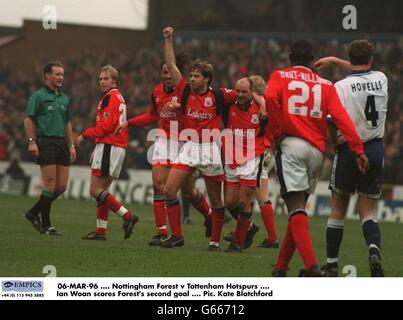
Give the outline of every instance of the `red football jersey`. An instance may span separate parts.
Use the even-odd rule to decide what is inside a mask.
[[[309,142],[323,153],[325,153],[327,137],[327,115],[330,114],[334,120],[337,127],[346,138],[351,150],[358,154],[363,153],[363,145],[351,120],[341,102],[332,83],[313,72],[308,68],[301,66],[296,66],[288,69],[273,72],[268,82],[266,89],[266,104],[269,117],[269,129],[275,139],[282,135],[298,137]]]
[[[247,110],[242,110],[236,103],[231,105],[226,112],[228,112],[228,119],[227,128],[231,130],[232,139],[228,140],[226,137],[223,141],[223,144],[225,152],[225,161],[232,169],[242,164],[248,160],[253,159],[265,152],[265,140],[267,132],[267,121],[260,122],[259,113],[260,107],[253,101]]]
[[[234,103],[236,99],[236,91],[220,88],[217,92],[221,93],[222,97],[221,105],[218,105],[216,99],[216,95],[213,90],[210,89],[202,95],[198,95],[191,92],[189,83],[187,85],[183,77],[178,86],[178,94],[179,92],[181,102],[185,92],[187,91],[188,95],[185,108],[182,112],[184,116],[183,121],[184,128],[194,129],[198,133],[199,141],[202,142],[203,133],[203,129],[213,130],[214,129],[222,130],[222,114],[224,105]]]
[[[97,113],[96,126],[92,128],[87,128],[83,133],[84,138],[93,138],[97,144],[102,143],[113,145],[118,147],[127,148],[128,132],[127,128],[115,137],[114,132],[118,125],[126,121],[126,106],[125,101],[118,89],[115,88],[108,91],[100,101],[97,107]]]
[[[181,109],[176,109],[168,108],[167,105],[172,102],[178,102],[179,95],[177,90],[173,90],[167,94],[164,90],[163,84],[161,83],[154,88],[151,98],[152,103],[147,113],[140,115],[129,120],[129,124],[132,126],[147,126],[157,122],[159,122],[159,128],[162,130],[165,137],[169,138],[178,139],[179,132],[183,129],[182,116]],[[173,132],[171,132],[171,121],[177,121],[177,126],[172,126]]]

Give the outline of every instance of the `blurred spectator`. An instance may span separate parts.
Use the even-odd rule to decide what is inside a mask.
[[[6,170],[5,174],[9,175],[11,178],[16,179],[23,179],[27,177],[24,171],[17,160],[15,159],[13,159],[10,163],[8,168]]]
[[[0,126],[0,161],[3,160],[8,160],[8,138],[6,133],[4,129]]]

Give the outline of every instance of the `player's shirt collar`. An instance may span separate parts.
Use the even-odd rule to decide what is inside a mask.
[[[201,97],[204,96],[209,93],[212,89],[212,88],[208,86],[206,91],[205,92],[201,94],[195,93],[197,95]]]
[[[50,86],[44,85],[44,87],[48,93],[52,94],[56,94],[56,95],[60,94],[60,91],[58,89],[54,90],[49,87]]]
[[[115,90],[118,91],[117,87],[114,87],[110,89],[104,94],[107,94]]]
[[[351,72],[349,76],[357,76],[364,75],[368,74],[372,72],[371,69],[366,69],[368,70],[355,70],[354,72],[354,70]]]
[[[295,65],[291,67],[294,68],[301,68],[312,72],[312,71],[309,67],[301,65]]]
[[[239,108],[241,111],[247,111],[252,105],[254,101],[252,100],[254,99],[252,99],[249,104],[249,106],[245,109],[243,109],[240,105],[236,99],[235,103]]]
[[[104,93],[104,98],[106,96],[115,90],[118,91],[117,87],[114,87],[110,89]]]
[[[168,90],[167,90],[165,85],[163,84],[162,83],[163,91],[166,95],[170,95],[171,93],[175,91],[176,87],[174,86],[170,88],[172,89]]]

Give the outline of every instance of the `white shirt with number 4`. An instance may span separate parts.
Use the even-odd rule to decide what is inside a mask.
[[[360,137],[364,143],[376,138],[383,138],[385,130],[385,122],[387,109],[388,93],[388,80],[384,73],[377,71],[366,71],[362,72],[354,72],[334,85],[341,101],[352,120]]]

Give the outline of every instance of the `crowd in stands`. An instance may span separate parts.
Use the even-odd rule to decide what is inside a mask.
[[[89,52],[78,58],[64,60],[65,68],[65,78],[63,90],[69,97],[73,114],[73,127],[76,135],[80,134],[84,128],[95,125],[96,107],[101,95],[97,81],[99,69],[105,64],[112,64],[120,71],[121,81],[120,88],[126,101],[129,118],[147,111],[150,104],[150,97],[153,87],[160,82],[160,65],[163,58],[163,43],[158,41],[153,47],[140,49],[136,52],[122,52],[117,50],[108,52]],[[273,70],[288,67],[288,43],[264,38],[241,39],[205,39],[176,37],[176,48],[186,53],[190,61],[196,58],[208,59],[214,66],[214,77],[212,86],[232,88],[237,79],[246,75],[258,74],[267,79]],[[32,157],[27,151],[23,122],[28,98],[32,93],[42,86],[42,66],[45,61],[36,61],[31,74],[14,73],[3,60],[0,64],[0,160],[8,160],[33,161]],[[374,69],[383,71],[389,77],[389,102],[385,138],[385,183],[403,184],[403,63],[402,46],[394,42],[374,41],[376,52]],[[126,160],[126,168],[150,168],[146,154],[149,143],[146,138],[149,128],[130,128],[130,140]],[[332,55],[346,58],[348,44],[334,40],[315,43],[317,48],[316,57]],[[86,142],[78,151],[78,158],[76,164],[87,165],[93,146],[91,142]],[[342,79],[346,74],[333,67],[321,75],[333,81]],[[327,165],[331,162],[332,150],[329,146]]]

